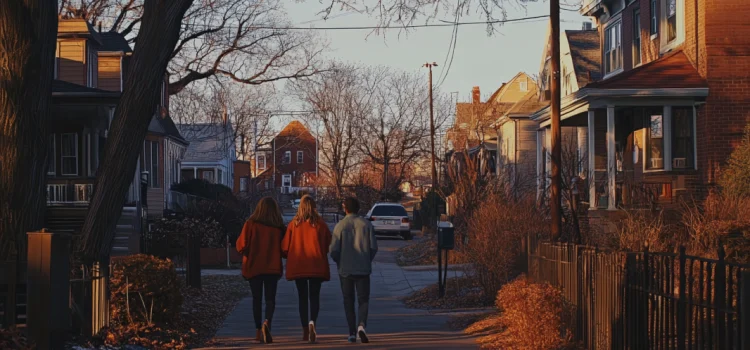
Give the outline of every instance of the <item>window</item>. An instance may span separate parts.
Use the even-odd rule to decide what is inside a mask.
[[[266,156],[263,154],[261,154],[257,156],[257,166],[258,170],[262,171],[266,169]]]
[[[646,126],[646,170],[653,170],[664,169],[664,161],[663,157],[664,151],[663,126],[663,117],[661,114],[647,113]],[[653,110],[649,112],[656,112]]]
[[[634,29],[633,37],[633,66],[641,65],[641,31],[640,10],[635,8],[633,16],[633,31]]]
[[[666,14],[667,38],[667,42],[673,42],[677,37],[677,0],[666,0]]]
[[[651,35],[655,35],[658,33],[658,29],[659,23],[657,9],[657,0],[650,0],[650,21],[651,19],[650,27],[650,31]]]
[[[144,147],[141,164],[142,171],[148,171],[148,186],[151,188],[159,188],[160,186],[158,180],[159,158],[159,143],[155,141],[144,141]]]
[[[374,207],[372,211],[371,216],[376,216],[403,217],[408,217],[408,214],[403,206],[397,205],[379,205]]]
[[[47,174],[52,175],[56,175],[56,146],[55,144],[56,138],[54,134],[49,136],[48,155],[48,167]]]
[[[61,135],[61,175],[78,175],[78,135],[75,133],[67,133]]]
[[[694,147],[693,142],[694,138],[693,131],[693,112],[692,107],[674,107],[672,110],[672,157],[673,155],[672,166],[673,169],[685,169],[694,167]]]
[[[297,163],[299,164],[303,163],[303,151],[297,151]]]
[[[605,48],[604,57],[605,73],[607,74],[615,72],[622,68],[621,30],[621,21],[618,21],[609,26],[605,31]]]
[[[241,178],[240,179],[240,189],[238,189],[242,192],[246,192],[247,191],[248,179],[247,177],[243,177]]]
[[[290,164],[291,162],[291,151],[285,151],[282,161],[282,164]]]
[[[213,178],[214,172],[211,170],[206,170],[202,171],[202,179],[207,181],[211,183],[214,183],[214,179]]]
[[[524,80],[519,81],[520,89],[520,91],[528,91],[528,81],[524,79]]]

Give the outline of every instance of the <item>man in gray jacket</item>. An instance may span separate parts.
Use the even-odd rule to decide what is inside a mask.
[[[334,229],[330,250],[331,257],[337,263],[343,297],[346,317],[349,329],[349,342],[356,343],[357,334],[363,343],[369,342],[365,329],[368,315],[370,288],[370,275],[372,271],[372,262],[378,250],[377,240],[371,223],[358,215],[360,208],[359,202],[356,198],[348,197],[343,204],[346,217],[337,224]],[[354,301],[355,291],[358,304],[358,324],[356,317]]]

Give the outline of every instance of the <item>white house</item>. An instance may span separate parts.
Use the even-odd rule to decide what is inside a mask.
[[[178,125],[180,134],[190,143],[181,164],[181,174],[182,180],[193,179],[203,179],[213,183],[225,185],[232,189],[234,185],[233,164],[236,159],[236,148],[234,140],[234,132],[230,122],[225,123],[187,124]]]

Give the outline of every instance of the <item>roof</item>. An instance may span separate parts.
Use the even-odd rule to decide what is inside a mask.
[[[529,115],[549,105],[549,101],[541,101],[540,102],[537,89],[529,92],[524,97],[505,113],[505,115],[512,116],[525,115],[523,116]]]
[[[119,96],[121,92],[116,92],[103,90],[89,87],[56,79],[52,81],[51,88],[53,94],[87,95],[94,96]]]
[[[176,125],[179,132],[189,143],[183,162],[217,162],[229,157],[228,147],[231,147],[232,130],[230,125],[225,126],[221,124],[211,123],[206,124],[180,124]]]
[[[88,36],[95,40],[98,44],[102,45],[102,38],[99,32],[86,20],[79,18],[73,18],[69,19],[58,19],[58,37],[76,37],[82,35]]]
[[[590,83],[601,80],[601,64],[600,41],[598,30],[594,29],[592,30],[566,30],[565,34],[567,38],[574,69],[579,89]]]
[[[316,140],[307,128],[300,122],[296,120],[293,120],[275,137],[280,138],[294,138],[298,139],[302,141],[306,141],[314,143]]]
[[[155,133],[170,137],[183,144],[188,144],[187,140],[183,138],[178,129],[169,115],[162,117],[156,114],[152,119],[147,130],[151,133]]]
[[[633,69],[619,74],[611,78],[590,84],[586,88],[609,89],[679,89],[708,88],[708,84],[695,68],[684,53],[680,50],[669,54],[659,59],[648,63]]]
[[[105,32],[100,34],[102,41],[102,46],[101,44],[98,51],[111,52],[123,52],[128,53],[132,52],[132,49],[123,35],[119,33],[113,32]]]

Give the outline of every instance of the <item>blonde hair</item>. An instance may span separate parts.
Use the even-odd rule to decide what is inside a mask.
[[[270,197],[264,197],[259,201],[252,214],[248,220],[263,224],[264,225],[272,227],[283,228],[284,224],[280,209],[276,201]]]
[[[317,224],[321,219],[321,217],[317,211],[316,206],[316,202],[310,195],[305,195],[301,198],[298,210],[293,220],[298,226],[301,222],[306,221],[313,225]]]

